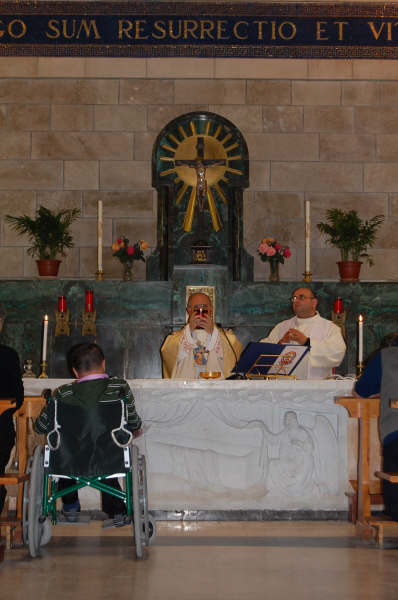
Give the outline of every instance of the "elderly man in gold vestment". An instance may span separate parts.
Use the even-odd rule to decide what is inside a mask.
[[[187,307],[188,319],[186,326],[180,330],[167,336],[161,348],[163,378],[190,379],[198,379],[202,371],[220,372],[222,378],[228,377],[240,356],[242,350],[242,346],[232,331],[216,327],[214,323],[212,305],[209,297],[202,293],[194,293],[189,298]]]

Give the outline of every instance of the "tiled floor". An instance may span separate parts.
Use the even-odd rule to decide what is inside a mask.
[[[389,543],[389,549],[379,550],[355,539],[353,525],[339,522],[284,522],[160,523],[157,541],[146,553],[144,560],[136,562],[130,527],[103,532],[99,521],[86,526],[57,526],[50,544],[43,549],[42,558],[30,559],[25,549],[8,551],[0,569],[0,598],[6,600],[64,600],[124,599],[155,600],[255,600],[265,598],[275,600],[329,599],[398,600],[398,544]]]

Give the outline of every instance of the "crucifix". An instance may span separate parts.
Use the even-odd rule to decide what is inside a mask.
[[[194,160],[184,159],[175,160],[175,166],[186,166],[192,168],[196,171],[197,178],[196,191],[196,198],[200,212],[204,211],[204,203],[207,192],[207,185],[206,174],[207,168],[222,165],[226,165],[226,159],[204,159],[204,140],[203,136],[198,136],[196,148],[197,156]]]

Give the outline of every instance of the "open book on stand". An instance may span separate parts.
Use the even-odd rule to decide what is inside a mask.
[[[234,369],[234,373],[242,373],[248,378],[284,377],[282,376],[294,377],[294,371],[303,358],[309,350],[309,346],[288,344],[284,345],[259,342],[250,342],[246,348]]]

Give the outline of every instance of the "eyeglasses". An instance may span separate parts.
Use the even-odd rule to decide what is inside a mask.
[[[290,298],[290,301],[293,302],[298,301],[296,300],[314,299],[315,297],[313,296],[309,297],[302,294],[298,295],[295,295]]]

